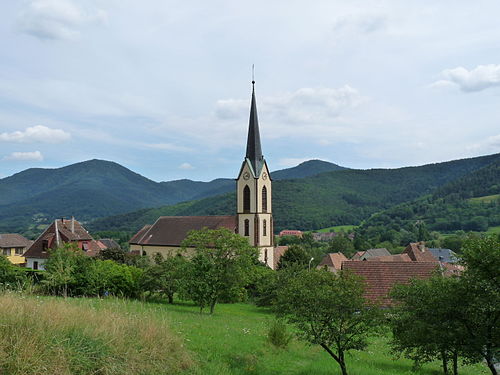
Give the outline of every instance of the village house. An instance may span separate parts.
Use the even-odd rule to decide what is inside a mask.
[[[354,254],[351,259],[352,260],[366,260],[370,258],[377,257],[385,256],[389,256],[392,254],[385,248],[378,248],[374,249],[369,249],[365,251],[359,251]]]
[[[167,256],[179,253],[182,249],[181,244],[191,230],[226,228],[248,239],[250,245],[257,247],[259,251],[259,260],[274,269],[274,245],[272,203],[272,181],[267,164],[262,153],[256,103],[254,81],[252,81],[252,91],[246,153],[236,181],[236,216],[208,216],[160,217],[153,225],[144,227],[129,240],[131,250],[149,256],[153,256],[157,253]]]
[[[50,250],[61,246],[66,243],[73,243],[88,256],[96,256],[99,252],[105,248],[104,244],[93,239],[92,237],[78,221],[73,218],[68,220],[63,218],[54,221],[34,242],[25,253],[24,256],[26,259],[26,267],[36,270],[45,270],[44,265],[50,254]]]
[[[317,267],[317,269],[325,269],[331,272],[335,273],[342,269],[342,263],[349,260],[348,259],[343,253],[338,252],[336,253],[330,253],[325,255],[322,260]]]
[[[27,239],[23,236],[19,234],[12,233],[10,234],[0,234],[0,251],[2,255],[6,256],[9,261],[14,264],[23,265],[27,262],[23,256],[25,252],[33,242]]]
[[[302,238],[303,234],[303,232],[299,230],[283,230],[279,233],[279,237],[289,236],[293,236],[297,237]]]

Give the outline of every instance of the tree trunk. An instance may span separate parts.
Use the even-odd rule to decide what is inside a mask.
[[[168,299],[168,303],[171,304],[173,304],[174,300],[173,299],[173,293],[168,293],[167,295]]]
[[[214,299],[211,301],[210,308],[210,314],[213,314],[214,310],[217,300],[218,299]]]
[[[448,375],[448,361],[447,356],[445,351],[441,351],[442,365],[443,369],[443,373],[444,375]]]
[[[341,368],[342,375],[348,375],[346,366],[344,356],[342,351],[340,354],[339,352],[339,364]]]
[[[489,368],[492,374],[492,375],[496,375],[498,374],[496,369],[494,363],[493,359],[490,357],[491,358],[486,358],[488,368]]]
[[[458,375],[458,353],[456,350],[453,354],[453,373],[454,375]]]

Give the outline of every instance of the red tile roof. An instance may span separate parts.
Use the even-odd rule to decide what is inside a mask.
[[[83,242],[87,242],[88,247],[91,251],[90,256],[92,256],[94,251],[97,251],[96,244],[93,244],[94,240],[81,224],[76,220],[71,220],[59,219],[52,223],[35,241],[24,254],[25,257],[30,258],[39,258],[44,259],[49,257],[49,253],[47,251],[43,251],[43,243],[45,239],[47,242],[48,248],[53,249],[57,247],[56,225],[56,221],[61,245],[63,243],[74,242],[78,244],[81,249],[81,247]]]
[[[419,262],[397,261],[384,262],[378,261],[347,261],[343,263],[342,269],[350,271],[362,277],[366,284],[365,297],[372,302],[379,301],[385,306],[390,305],[391,302],[387,295],[395,284],[408,283],[411,278],[419,278],[421,279],[430,277],[439,267],[438,262]]]
[[[370,261],[381,261],[386,262],[399,261],[403,261],[410,262],[412,261],[408,254],[394,254],[396,255],[382,256],[370,257],[365,260]]]
[[[417,243],[410,243],[405,249],[402,253],[408,255],[412,261],[427,262],[435,262],[436,259],[422,241]]]
[[[338,252],[336,253],[330,253],[325,255],[320,263],[317,268],[321,268],[325,266],[329,268],[333,268],[335,270],[340,270],[342,267],[342,262],[349,260],[347,259],[343,253]]]
[[[181,244],[191,230],[200,230],[204,228],[212,229],[225,228],[235,232],[237,228],[237,216],[163,216],[158,218],[156,222],[151,226],[144,226],[129,242],[130,244],[164,246],[181,246]]]

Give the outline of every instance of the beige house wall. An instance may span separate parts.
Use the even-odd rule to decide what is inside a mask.
[[[7,257],[7,258],[11,263],[16,264],[22,264],[26,263],[26,259],[21,255],[27,250],[24,248],[19,248],[13,247],[11,248],[2,248],[1,250],[1,254]],[[16,249],[18,250],[18,254],[16,254]]]
[[[146,255],[153,258],[155,254],[159,253],[165,258],[175,256],[179,254],[189,257],[193,254],[193,248],[188,248],[184,249],[178,246],[166,246],[144,245],[130,244],[130,251],[139,251],[141,255]]]

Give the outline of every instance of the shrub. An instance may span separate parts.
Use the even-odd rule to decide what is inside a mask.
[[[267,337],[268,341],[274,346],[278,348],[282,348],[283,349],[287,347],[293,336],[292,334],[287,331],[287,326],[281,319],[276,319],[271,322],[268,330]]]

